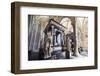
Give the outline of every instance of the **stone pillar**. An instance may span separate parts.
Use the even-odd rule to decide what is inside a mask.
[[[74,56],[78,56],[76,57],[80,56],[78,49],[78,34],[77,30],[78,32],[77,26],[78,22],[77,24],[77,18],[75,18],[76,22],[75,25],[74,29],[75,27],[75,47]]]
[[[50,27],[52,28],[51,33],[51,37],[52,35],[51,40],[51,46],[54,46],[54,26]],[[52,47],[52,51],[54,51],[54,47]]]

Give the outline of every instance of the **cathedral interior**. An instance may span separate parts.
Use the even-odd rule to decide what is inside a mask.
[[[88,18],[86,17],[81,17],[65,16],[50,16],[34,15],[28,15],[28,60],[46,60],[63,59],[75,59],[77,57],[87,57],[88,55]]]

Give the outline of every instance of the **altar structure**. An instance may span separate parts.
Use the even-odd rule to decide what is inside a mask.
[[[50,19],[47,25],[44,30],[44,39],[42,41],[42,45],[39,46],[42,48],[42,49],[44,53],[44,59],[49,59],[47,58],[56,59],[69,59],[70,58],[70,54],[72,47],[71,43],[72,45],[71,35],[66,34],[68,35],[66,35],[64,31],[68,29],[62,25],[54,20],[52,19]]]

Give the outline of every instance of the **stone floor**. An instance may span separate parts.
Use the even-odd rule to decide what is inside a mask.
[[[57,51],[55,51],[51,53],[51,57],[43,59],[40,59],[39,54],[38,52],[29,53],[28,55],[28,59],[29,61],[34,60],[49,60],[62,59],[75,59],[77,57],[73,56],[70,56],[70,58],[66,58],[65,52]],[[80,52],[80,56],[78,57],[82,56],[80,57],[87,57],[88,55],[89,54],[85,51],[81,51],[83,52]]]

